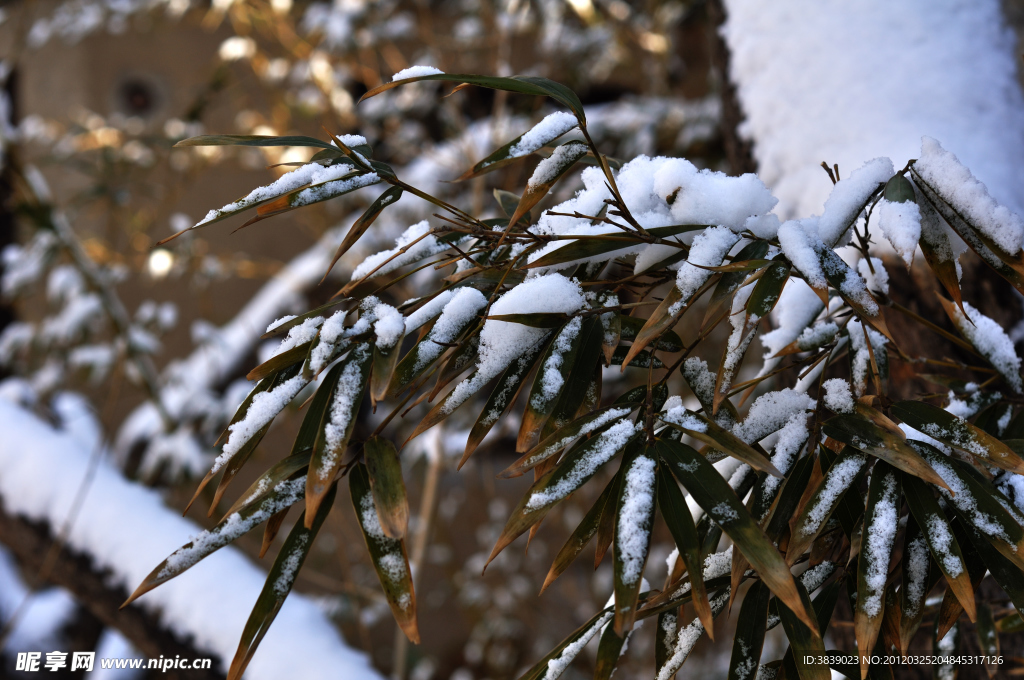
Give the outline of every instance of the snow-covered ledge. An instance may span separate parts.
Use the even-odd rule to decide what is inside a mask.
[[[890,156],[898,169],[920,153],[922,135],[937,138],[984,182],[998,202],[1019,213],[1024,206],[1024,100],[1017,79],[1016,38],[1003,20],[999,0],[865,0],[825,3],[814,0],[723,0],[728,17],[722,31],[731,53],[730,74],[746,117],[739,133],[753,142],[760,176],[780,201],[777,212],[782,219],[819,213],[832,187],[818,162],[838,163],[843,178],[870,158]]]
[[[91,556],[97,568],[110,570],[113,584],[131,592],[160,561],[201,529],[164,506],[157,492],[125,479],[116,469],[101,460],[86,499],[68,535],[67,545],[71,550]],[[0,398],[0,505],[4,512],[55,527],[62,526],[88,466],[91,450],[76,433],[59,431],[16,404]],[[182,637],[191,637],[196,648],[229,662],[235,652],[243,626],[267,575],[235,548],[227,546],[192,569],[139,599],[139,605],[158,613],[163,624]],[[245,677],[255,680],[280,678],[381,680],[364,654],[348,647],[325,614],[308,598],[295,594],[289,597],[250,665]]]

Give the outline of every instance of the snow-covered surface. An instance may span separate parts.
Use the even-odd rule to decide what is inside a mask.
[[[876,208],[878,215],[879,225],[883,233],[908,268],[912,265],[915,253],[921,234],[921,211],[919,205],[913,202],[891,202],[883,198]]]
[[[865,593],[858,593],[858,608],[872,618],[878,615],[881,610],[884,591],[893,545],[899,526],[899,516],[896,474],[887,468],[879,486],[881,493],[875,503],[869,525],[865,526],[863,556],[866,562],[865,575]],[[875,475],[880,471],[876,467]]]
[[[436,237],[430,233],[431,227],[426,219],[409,227],[395,242],[395,248],[378,252],[368,257],[353,270],[351,279],[355,281],[367,276],[374,277],[382,276],[406,265],[446,250],[449,246],[438,241]]]
[[[632,585],[640,578],[646,560],[652,527],[656,478],[655,473],[656,463],[653,458],[646,456],[637,456],[626,473],[617,522],[616,543],[616,553],[622,565],[622,579],[625,584]]]
[[[396,81],[423,76],[444,74],[444,72],[434,67],[426,65],[415,65],[404,69],[392,75],[392,81]]]
[[[838,164],[843,177],[869,157],[888,156],[899,166],[918,155],[923,134],[941,139],[987,186],[996,199],[1016,211],[1024,204],[1024,165],[1024,100],[1016,76],[1019,59],[1011,31],[1006,27],[998,0],[907,0],[896,4],[885,0],[824,4],[808,0],[781,0],[767,4],[756,0],[725,0],[727,19],[722,31],[732,54],[730,75],[747,118],[740,132],[753,140],[761,177],[780,201],[777,213],[785,219],[819,212],[832,187],[818,163]]]
[[[523,134],[517,143],[510,148],[509,157],[522,157],[530,154],[576,127],[579,123],[573,114],[566,112],[559,111],[548,115],[527,132]]]
[[[676,306],[682,307],[710,277],[713,273],[704,267],[720,266],[731,248],[737,243],[739,237],[728,228],[719,226],[706,229],[694,238],[687,260],[677,271],[676,286],[680,293],[680,301]],[[678,311],[672,308],[672,313]]]
[[[133,590],[157,564],[197,533],[199,527],[164,506],[157,492],[126,480],[105,461],[100,461],[88,494],[66,540],[70,549],[91,555],[97,567],[110,570],[112,584]],[[0,421],[6,434],[0,445],[0,500],[5,511],[54,526],[62,526],[86,471],[90,454],[73,435],[55,430],[20,407],[0,399]],[[143,596],[137,604],[155,611],[167,626],[184,636],[191,636],[199,650],[219,656],[225,665],[234,655],[244,623],[267,577],[238,550],[227,546],[186,573]],[[246,672],[248,678],[380,678],[362,654],[347,647],[327,617],[309,598],[296,594],[289,597]]]
[[[1021,393],[1024,389],[1020,373],[1021,367],[1021,360],[1016,351],[1013,342],[1002,327],[992,319],[984,315],[967,301],[963,301],[963,306],[969,318],[965,318],[963,313],[957,308],[953,307],[954,319],[958,329],[971,343],[992,365],[1017,393]]]
[[[824,404],[830,410],[836,413],[852,413],[855,408],[855,403],[849,382],[841,378],[835,378],[825,381],[823,386],[825,390]]]

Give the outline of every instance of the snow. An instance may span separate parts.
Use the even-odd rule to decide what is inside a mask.
[[[838,325],[834,322],[828,321],[823,321],[810,326],[806,327],[796,339],[797,347],[801,350],[806,351],[820,347],[833,341],[838,333],[839,329]]]
[[[762,216],[771,211],[778,202],[765,185],[756,175],[750,173],[735,177],[706,169],[699,169],[686,159],[668,159],[654,174],[654,192],[667,201],[671,198],[671,214],[678,224],[703,224],[713,226],[725,226],[738,233],[746,227],[748,218]]]
[[[418,77],[432,75],[443,75],[444,72],[434,67],[426,65],[415,65],[396,72],[392,77],[392,82]]]
[[[309,342],[314,338],[325,320],[323,316],[317,316],[306,319],[300,324],[290,328],[287,335],[281,342],[274,352],[272,356],[278,356],[291,349]]]
[[[556,483],[540,491],[533,492],[525,506],[526,510],[537,510],[551,505],[561,500],[574,491],[617,453],[642,426],[639,424],[635,425],[626,419],[613,425],[596,437],[593,444],[588,444],[589,449],[586,454],[573,461],[572,466]]]
[[[872,291],[876,291],[886,295],[889,293],[889,276],[881,259],[872,256],[869,267],[869,260],[865,258],[860,259],[857,264],[857,271],[863,278],[868,289]],[[913,251],[911,251],[911,263],[913,256]]]
[[[919,206],[921,213],[921,240],[928,243],[934,252],[935,257],[941,262],[952,261],[955,266],[958,280],[962,279],[962,268],[958,258],[969,249],[967,244],[952,230],[931,204],[919,196]],[[996,259],[994,254],[990,254]]]
[[[907,590],[905,600],[906,604],[905,615],[912,618],[917,616],[926,595],[925,589],[928,570],[929,551],[924,537],[919,535],[914,538],[908,546],[907,567],[908,582],[902,586]]]
[[[808,509],[802,533],[808,536],[814,535],[818,532],[825,520],[831,513],[838,502],[840,495],[850,488],[857,476],[866,464],[867,460],[865,456],[858,454],[847,454],[834,463],[832,467],[826,472],[824,483],[814,505]]]
[[[847,328],[852,356],[851,363],[852,380],[854,393],[858,398],[866,392],[869,369],[871,369],[872,352],[881,371],[887,338],[880,333],[870,328],[866,328],[869,339],[865,339],[865,327],[859,320],[852,320],[847,324]],[[869,351],[867,343],[870,338],[871,348]]]
[[[243,418],[228,427],[230,433],[220,453],[214,462],[210,472],[215,473],[228,463],[251,438],[262,428],[273,420],[297,395],[308,382],[300,374],[288,379],[272,389],[255,394]]]
[[[705,630],[699,619],[694,619],[689,625],[679,630],[674,647],[669,657],[658,671],[657,680],[670,680],[683,664],[696,643]],[[718,613],[727,605],[729,597],[729,590],[725,589],[722,593],[713,598],[710,603],[713,616]]]
[[[937,514],[928,515],[924,528],[927,533],[930,546],[941,562],[944,572],[954,579],[962,572],[961,561],[949,551],[953,541],[953,537],[945,520]]]
[[[762,179],[781,201],[776,211],[783,219],[815,213],[833,187],[818,163],[838,164],[843,176],[867,158],[890,156],[901,166],[907,159],[918,158],[922,133],[942,139],[988,186],[994,196],[1014,210],[1021,209],[1024,171],[1018,160],[1024,156],[1024,97],[1017,79],[1019,60],[1015,36],[1005,21],[999,0],[913,0],[897,3],[879,0],[824,5],[808,0],[781,0],[767,5],[756,0],[724,0],[727,19],[721,31],[731,52],[730,75],[746,118],[739,132],[754,142],[753,151]]]
[[[791,220],[781,224],[778,233],[778,239],[784,253],[791,263],[804,277],[808,284],[814,288],[822,289],[827,286],[827,280],[821,266],[819,251],[823,249],[824,245],[817,236],[817,220],[813,219]]]
[[[542,341],[550,333],[548,329],[536,328],[520,324],[491,319],[486,321],[480,334],[479,359],[474,374],[459,384],[446,399],[446,408],[449,413],[469,398],[516,359]],[[511,289],[495,301],[488,315],[495,316],[510,314],[554,313],[572,314],[587,304],[578,282],[554,273],[528,279]]]
[[[385,351],[395,346],[402,337],[405,329],[405,318],[393,307],[383,303],[378,303],[373,310],[373,315],[376,320],[373,324],[377,347]]]
[[[1018,394],[1024,391],[1024,385],[1020,376],[1021,360],[1017,354],[1013,342],[999,324],[976,309],[968,302],[964,300],[963,305],[968,317],[956,307],[953,308],[954,320],[958,329],[977,350],[983,355]]]
[[[97,570],[107,570],[112,585],[132,591],[158,563],[200,529],[163,504],[158,492],[123,478],[117,470],[101,458],[85,500],[66,537],[69,549],[90,555]],[[196,568],[144,595],[137,604],[157,614],[162,622],[177,634],[193,640],[199,651],[220,657],[223,671],[237,649],[239,636],[267,576],[236,548],[224,547]],[[92,452],[71,435],[56,430],[16,405],[0,400],[0,420],[6,435],[0,443],[0,499],[6,512],[58,527],[63,525],[89,466]],[[246,674],[255,680],[298,676],[312,680],[334,678],[339,674],[353,678],[380,678],[364,655],[347,647],[329,619],[309,598],[295,592],[287,599]]]
[[[611,408],[593,420],[582,426],[577,433],[569,435],[553,442],[528,459],[523,465],[531,465],[538,461],[545,459],[554,453],[569,445],[574,440],[593,432],[614,420],[625,417],[632,411],[628,408]]]
[[[417,329],[441,313],[445,306],[452,298],[455,293],[451,288],[441,291],[430,300],[421,306],[415,311],[405,318],[405,333],[408,334]]]
[[[1009,472],[1005,472],[1003,479],[999,480],[998,489],[1012,501],[1018,510],[1024,512],[1024,475]]]
[[[345,452],[341,448],[344,443],[351,421],[356,415],[356,405],[365,386],[363,366],[368,359],[371,350],[369,345],[364,343],[355,347],[339,377],[337,385],[329,410],[330,418],[324,429],[326,448],[320,467],[316,472],[320,480],[326,480],[334,472],[338,458]]]
[[[396,270],[406,265],[442,252],[448,249],[448,245],[440,242],[430,232],[431,228],[427,220],[423,220],[407,228],[395,242],[395,248],[378,252],[368,257],[353,270],[351,280],[356,281],[368,276],[372,278],[378,277]],[[407,248],[404,253],[402,248]]]
[[[819,564],[809,568],[800,575],[800,581],[807,591],[809,595],[819,588],[835,571],[837,567],[836,563],[828,561],[824,561]]]
[[[720,266],[731,248],[737,243],[739,237],[726,227],[716,226],[704,230],[694,238],[687,260],[677,272],[676,285],[680,292],[681,299],[677,306],[684,306],[713,273],[694,265],[709,266]],[[672,313],[678,312],[677,308]]]
[[[920,157],[914,165],[915,172],[958,212],[968,223],[1009,255],[1016,255],[1024,244],[1024,221],[1007,207],[997,203],[988,190],[954,154],[945,150],[937,140],[927,136],[922,138]]]
[[[612,612],[606,612],[599,617],[592,626],[585,631],[575,640],[566,646],[559,655],[548,661],[547,668],[540,680],[554,680],[562,675],[574,659],[582,651],[589,641],[611,621],[614,616]]]
[[[801,336],[805,330],[823,310],[824,306],[815,292],[803,281],[791,278],[787,283],[771,315],[775,329],[760,336],[760,341],[766,350],[764,357],[766,363],[761,375],[769,371],[780,359],[773,359],[774,355]]]
[[[881,483],[881,494],[875,503],[870,522],[864,529],[865,542],[862,553],[865,560],[865,580],[866,592],[858,594],[858,608],[874,619],[880,612],[893,544],[899,527],[898,493],[895,473],[887,469]]]
[[[553,182],[562,170],[586,155],[590,149],[586,146],[581,144],[564,144],[555,148],[550,157],[542,160],[535,168],[527,183],[527,191],[534,190],[538,187]]]
[[[749,444],[759,441],[781,428],[793,419],[805,420],[806,412],[815,408],[815,400],[790,388],[763,394],[753,403],[745,419],[733,428],[733,433],[745,442]]]
[[[891,202],[883,198],[876,208],[878,215],[878,223],[883,233],[908,268],[912,265],[915,254],[921,234],[921,210],[916,202]]]
[[[616,533],[616,553],[622,565],[622,582],[627,585],[635,584],[642,574],[650,541],[652,525],[654,504],[656,461],[652,458],[641,455],[636,458],[626,473],[624,487],[616,525],[618,529]]]
[[[417,351],[416,371],[420,370],[441,355],[445,350],[444,344],[453,344],[466,327],[487,303],[486,297],[476,289],[465,287],[457,290],[449,299],[427,337],[431,342],[421,343]]]
[[[752,283],[734,292],[729,319],[732,330],[728,338],[720,369],[721,373],[720,394],[727,395],[732,384],[733,378],[746,350],[754,336],[759,317],[753,314],[748,315],[745,311],[749,297],[754,287]]]
[[[407,575],[406,563],[402,553],[402,545],[400,540],[391,538],[386,535],[379,521],[379,516],[371,493],[367,493],[359,500],[359,521],[366,534],[374,540],[384,553],[378,561],[378,565],[385,576],[392,584],[399,584]]]
[[[509,157],[517,158],[529,155],[576,127],[579,123],[575,116],[571,113],[559,111],[548,115],[527,132],[522,135],[517,143],[510,148]]]
[[[893,162],[888,158],[881,157],[869,161],[845,178],[836,183],[824,205],[824,211],[818,221],[818,237],[828,248],[843,244],[844,237],[873,193],[881,188],[894,174]]]
[[[834,378],[825,381],[823,386],[825,390],[825,396],[824,400],[825,406],[835,413],[852,413],[855,409],[855,403],[849,382],[840,378]]]
[[[569,367],[563,366],[565,354],[572,348],[574,340],[578,337],[582,324],[582,317],[575,317],[566,324],[553,341],[551,352],[542,366],[538,375],[540,382],[540,392],[534,395],[530,403],[535,410],[543,410],[561,391],[564,381],[563,373],[567,372]]]
[[[341,180],[337,180],[320,183],[315,183],[311,186],[298,192],[290,201],[290,205],[296,208],[322,201],[362,188],[379,183],[381,179],[377,174],[372,172]]]
[[[658,416],[663,422],[673,424],[685,429],[702,433],[707,431],[707,424],[684,407],[681,401],[674,401],[670,398],[665,405],[665,411]]]

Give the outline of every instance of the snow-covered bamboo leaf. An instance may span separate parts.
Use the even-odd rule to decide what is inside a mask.
[[[535,153],[578,126],[578,121],[574,115],[563,112],[556,112],[547,116],[528,131],[505,144],[488,155],[455,180],[459,182],[469,180],[499,169]],[[582,147],[582,153],[573,162],[586,154],[589,148],[584,142],[572,141],[563,146],[573,145]],[[518,222],[520,217],[528,211],[528,207],[517,214],[516,219],[510,220],[512,224]],[[510,210],[506,210],[503,204],[503,211],[510,216],[518,212],[515,206]],[[518,201],[517,206],[523,206],[522,201]]]
[[[238,647],[230,665],[227,676],[228,680],[239,680],[252,658],[291,590],[317,535],[333,504],[337,488],[336,483],[325,497],[311,528],[305,528],[304,516],[297,522],[283,544],[244,628]]]
[[[252,381],[261,381],[279,372],[304,360],[313,341],[310,341],[289,349],[269,359],[265,362],[254,368],[246,375],[246,379]]]
[[[1015,349],[1013,341],[1002,327],[992,319],[986,316],[965,301],[958,306],[938,295],[944,310],[959,332],[999,373],[1017,394],[1024,392],[1024,382],[1020,376],[1021,360]]]
[[[610,606],[598,613],[564,640],[553,650],[518,679],[521,680],[554,680],[560,677],[593,637],[603,630],[614,616]]]
[[[987,570],[1009,598],[1021,620],[1024,621],[1024,571],[993,547],[978,530],[970,526],[964,527],[960,524],[957,536],[967,536],[971,548],[975,551]]]
[[[513,511],[488,559],[488,563],[515,539],[543,518],[552,507],[582,486],[605,464],[632,441],[639,437],[638,427],[625,418],[575,448],[558,463],[557,467],[539,479],[527,492]]]
[[[659,668],[664,666],[668,659],[676,640],[678,620],[683,608],[678,606],[658,614],[655,636],[655,667]]]
[[[948,585],[972,622],[976,620],[976,612],[974,594],[967,569],[958,543],[932,490],[922,481],[910,475],[903,475],[903,490],[910,510],[917,524],[922,530],[933,559],[945,578]]]
[[[944,486],[942,479],[915,450],[906,443],[902,437],[859,415],[839,414],[831,418],[822,425],[822,432],[833,439],[878,458],[897,468],[931,483]]]
[[[480,344],[480,330],[482,326],[478,325],[474,329],[471,325],[471,331],[459,341],[458,346],[451,352],[441,368],[434,388],[430,396],[431,400],[436,397],[440,390],[477,362],[479,356],[478,352]]]
[[[615,421],[625,417],[639,406],[638,402],[613,405],[584,415],[561,427],[524,454],[521,458],[497,475],[500,478],[511,478],[520,476],[544,461],[557,454],[579,438],[598,432],[611,425]]]
[[[823,635],[831,616],[836,597],[829,592],[823,592],[815,601],[821,603],[821,612],[811,601],[802,583],[796,582],[796,587],[805,609],[815,613],[815,622],[813,627],[806,626],[783,601],[778,601],[778,613],[791,648],[786,657],[795,667],[799,680],[831,680],[831,673],[826,664],[804,661],[808,658],[817,659],[825,655]]]
[[[259,339],[264,340],[284,334],[288,333],[294,327],[299,326],[311,319],[318,317],[326,317],[331,316],[325,312],[349,301],[349,299],[342,297],[330,301],[309,311],[297,316],[290,315],[276,321],[269,326],[266,332],[261,335]]]
[[[662,440],[662,459],[669,461],[669,467],[694,499],[733,541],[767,585],[782,601],[787,603],[801,621],[809,627],[816,627],[816,622],[801,600],[792,575],[781,554],[756,523],[728,483],[708,461],[688,447],[669,440]]]
[[[615,602],[615,621],[614,628],[617,635],[624,638],[632,628],[636,613],[636,608],[652,535],[657,493],[657,454],[653,446],[647,446],[635,451],[631,457],[624,459],[624,473],[618,495],[613,567]]]
[[[901,566],[902,575],[900,593],[900,627],[899,636],[901,653],[905,653],[911,640],[919,628],[925,612],[925,602],[928,593],[938,581],[940,572],[933,564],[926,537],[916,521],[912,512],[907,524]],[[904,477],[905,482],[910,478]]]
[[[700,543],[691,513],[673,476],[666,471],[659,473],[658,492],[658,502],[662,516],[667,525],[688,573],[693,597],[694,608],[699,618],[712,639],[713,622],[709,600],[703,577],[704,562]],[[659,443],[658,448],[660,457],[663,446]]]
[[[441,81],[459,83],[461,88],[464,84],[528,95],[549,97],[573,112],[579,121],[585,123],[583,106],[578,97],[570,88],[549,79],[535,76],[519,76],[505,77],[464,74],[445,74],[433,69],[432,73],[416,74],[405,78],[403,73],[395,74],[403,77],[378,86],[363,94],[359,102],[398,86],[419,81]]]
[[[933,438],[970,454],[986,465],[991,465],[1020,474],[1024,472],[1024,460],[1012,449],[1004,443],[969,422],[942,409],[922,401],[902,401],[893,405],[889,412],[911,427]]]
[[[693,648],[705,631],[705,629],[699,619],[695,619],[686,626],[678,629],[672,646],[663,665],[659,666],[655,676],[657,680],[671,680],[686,661]],[[729,598],[729,589],[727,585],[721,590],[711,599],[712,615],[716,616],[726,609]]]
[[[598,393],[601,383],[595,380],[595,376],[599,374],[604,332],[599,317],[593,316],[585,320],[580,331],[580,341],[568,375],[555,404],[543,425],[539,434],[539,439],[546,439],[559,429],[567,425],[583,414],[584,409],[596,404],[599,399]]]
[[[396,622],[409,640],[415,644],[420,643],[416,612],[416,598],[404,542],[399,539],[390,538],[384,531],[379,521],[379,515],[375,505],[367,467],[361,463],[353,467],[350,473],[350,491],[354,509],[368,549],[370,558]]]
[[[800,509],[800,505],[812,481],[815,467],[813,456],[804,456],[796,462],[774,495],[765,492],[769,477],[762,474],[756,475],[757,482],[754,486],[753,502],[751,506],[754,518],[764,527],[766,535],[774,541],[779,541],[789,526],[789,521]],[[766,524],[763,520],[769,511],[771,512]],[[794,539],[791,535],[790,545],[792,548]],[[795,556],[791,551],[790,556]]]
[[[781,295],[783,289],[788,281],[791,269],[789,264],[780,257],[766,266],[761,276],[755,284],[746,304],[746,313],[752,317],[763,318],[773,310]]]
[[[561,266],[573,263],[613,259],[617,251],[636,248],[650,242],[648,238],[625,232],[616,231],[605,234],[563,240],[565,244],[550,250],[539,258],[528,264],[526,268],[541,268]],[[646,230],[650,236],[660,239],[665,239],[685,233],[705,229],[708,225],[672,225],[663,227],[656,227]]]
[[[361,237],[385,209],[399,200],[403,193],[403,189],[397,186],[393,186],[383,192],[373,201],[353,224],[335,253],[324,275],[325,279],[338,261]]]
[[[636,354],[629,364],[630,368],[641,368],[646,369],[652,367],[656,369],[664,368],[664,364],[658,357],[653,355],[647,350],[643,350]],[[624,346],[618,346],[611,355],[608,364],[610,366],[621,366],[624,362],[629,349]]]
[[[894,468],[882,461],[875,464],[871,474],[863,525],[863,542],[857,565],[857,599],[854,616],[854,627],[858,648],[862,661],[862,678],[867,674],[866,658],[874,648],[882,622],[885,603],[884,596],[890,561],[899,525],[901,505],[900,477]]]
[[[214,527],[199,533],[193,540],[176,550],[150,573],[122,606],[126,606],[144,594],[184,572],[209,555],[232,542],[282,510],[303,500],[305,489],[305,477],[281,482],[263,496],[263,500],[248,505],[240,511],[229,515]]]
[[[624,315],[620,315],[620,340],[635,342],[637,337],[646,324],[647,320],[639,317],[632,317]],[[667,330],[660,335],[658,346],[659,350],[671,353],[678,352],[684,349],[684,345],[678,334],[671,330]]]
[[[380,341],[374,343],[372,365],[370,374],[369,393],[374,404],[386,398],[396,370],[404,334],[401,334],[391,347],[384,347]]]
[[[380,176],[373,172],[354,171],[337,178],[311,184],[306,187],[261,204],[257,208],[257,215],[238,228],[243,228],[268,218],[303,207],[326,201],[381,182]],[[226,217],[233,213],[224,213]]]
[[[599,567],[613,540],[616,516],[616,506],[615,499],[618,495],[625,466],[622,464],[609,483],[612,496],[604,506],[598,524],[595,545],[594,566],[595,570]],[[640,446],[640,441],[636,440],[633,445]]]
[[[539,358],[541,347],[538,346],[510,364],[500,378],[497,385],[491,393],[480,414],[471,429],[463,455],[457,467],[461,469],[494,425],[504,415],[511,409],[524,385],[527,377]],[[538,464],[543,458],[536,460]]]
[[[311,454],[310,449],[289,456],[276,463],[256,479],[244,493],[240,495],[228,510],[224,513],[222,520],[231,515],[263,502],[266,498],[280,483],[293,478],[307,469]]]
[[[515,225],[523,215],[525,215],[544,198],[558,180],[574,166],[576,162],[588,154],[589,148],[586,143],[573,140],[559,146],[555,147],[550,157],[543,159],[536,167],[527,184],[526,189],[519,203],[510,219],[511,224]]]
[[[829,285],[833,287],[847,304],[857,313],[860,318],[890,340],[894,341],[888,329],[878,304],[871,295],[863,278],[854,270],[830,247],[818,251],[819,263],[822,272]]]
[[[388,537],[396,539],[404,538],[407,529],[409,512],[405,486],[402,474],[402,469],[397,450],[391,441],[375,434],[364,445],[364,457],[373,498],[381,528]]]
[[[583,317],[574,317],[562,325],[549,342],[538,366],[522,417],[517,440],[517,451],[522,452],[529,451],[538,443],[541,430],[557,404],[568,379],[583,338],[582,330],[584,322]],[[598,322],[588,320],[588,327]]]
[[[665,423],[749,465],[753,468],[779,478],[785,477],[766,457],[730,431],[726,430],[702,414],[693,413],[680,406],[666,411],[659,416]]]
[[[750,273],[748,267],[723,273],[710,297],[704,319],[704,326],[713,318],[727,301],[731,299],[732,295],[747,279]],[[755,262],[765,262],[764,257],[768,254],[769,245],[767,241],[761,239],[747,243],[732,259],[732,264],[741,264]]]
[[[960,308],[963,302],[960,284],[960,270],[957,255],[954,251],[946,227],[930,202],[926,199],[919,203],[921,214],[922,226],[919,244],[928,265],[948,294]]]
[[[597,532],[602,515],[607,504],[614,500],[618,477],[614,476],[606,485],[596,501],[556,555],[543,584],[541,594],[568,568]]]
[[[329,406],[324,415],[322,425],[315,441],[307,479],[306,500],[307,521],[312,521],[318,506],[343,462],[343,456],[356,421],[372,362],[372,346],[368,343],[361,343],[353,348],[347,357],[338,364],[338,377]]]
[[[754,581],[744,596],[736,626],[727,680],[755,680],[763,646],[766,628],[768,604],[770,597],[770,590],[760,581]]]

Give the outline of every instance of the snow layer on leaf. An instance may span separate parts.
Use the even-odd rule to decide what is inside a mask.
[[[922,138],[921,155],[913,167],[923,180],[936,190],[969,223],[992,241],[1007,254],[1016,255],[1024,244],[1024,219],[993,199],[988,190],[954,154],[944,149],[937,140],[927,136]]]
[[[711,226],[725,226],[736,232],[744,230],[748,218],[760,216],[770,212],[778,202],[760,179],[752,173],[734,177],[707,169],[699,169],[686,159],[669,159],[654,175],[654,191],[667,202],[671,197],[671,214],[678,224],[703,224]]]
[[[237,454],[244,444],[250,440],[258,431],[273,420],[296,396],[308,382],[299,374],[285,381],[272,389],[256,394],[242,419],[230,425],[228,438],[211,469],[211,473],[216,473]]]
[[[867,462],[866,457],[859,455],[851,455],[834,464],[825,474],[825,481],[819,498],[815,505],[810,508],[802,531],[804,535],[812,535],[816,533],[835,504],[837,498],[849,488]]]
[[[952,230],[931,204],[924,200],[918,191],[919,205],[921,216],[921,239],[931,244],[933,251],[940,262],[954,261],[958,280],[962,279],[962,269],[959,259],[962,254],[968,250],[968,246],[956,232]]]
[[[880,229],[909,269],[912,264],[921,234],[921,210],[916,202],[891,202],[883,198],[879,202],[877,209]]]
[[[432,66],[424,65],[413,65],[392,75],[392,82],[406,79],[431,75],[445,74],[444,72]]]
[[[618,452],[642,425],[635,425],[626,419],[613,425],[596,437],[597,441],[589,453],[572,462],[572,468],[555,484],[543,490],[532,493],[525,507],[529,510],[536,510],[550,505],[561,500],[577,489],[580,485]]]
[[[294,326],[289,330],[287,335],[281,342],[274,352],[273,356],[277,356],[291,349],[309,342],[315,337],[320,327],[325,321],[324,316],[317,316],[304,320],[301,324]]]
[[[509,156],[515,158],[528,155],[576,127],[578,123],[577,118],[571,113],[559,111],[548,115],[522,136],[518,142],[509,149]]]
[[[865,331],[865,327],[860,321],[852,320],[847,324],[847,328],[852,356],[851,365],[853,388],[855,394],[858,398],[863,395],[867,386],[868,373],[871,366],[871,353],[875,355],[875,360],[881,370],[887,339],[884,335],[870,328],[866,329],[867,335],[871,343],[871,347],[869,351]]]
[[[943,569],[949,576],[955,578],[963,572],[960,560],[949,551],[953,541],[953,537],[945,520],[937,515],[932,514],[928,517],[924,528],[927,532],[932,551],[936,553],[942,563]]]
[[[819,347],[832,341],[838,333],[838,325],[834,322],[828,321],[824,321],[811,326],[806,327],[799,335],[796,340],[798,348],[805,351]]]
[[[395,346],[404,333],[405,325],[405,319],[394,307],[380,302],[374,307],[373,312],[375,319],[373,327],[375,333],[377,346],[383,350],[387,350]]]
[[[638,456],[633,462],[626,474],[621,506],[618,515],[616,541],[617,554],[622,564],[622,581],[629,585],[636,583],[642,573],[650,541],[652,512],[654,502],[656,462],[647,456]]]
[[[817,402],[805,394],[797,392],[790,388],[785,389],[764,394],[755,401],[744,420],[733,428],[733,433],[745,442],[749,444],[759,441],[782,428],[794,415],[803,419],[805,411],[812,410]]]
[[[778,239],[784,253],[791,263],[804,277],[809,285],[815,288],[825,288],[827,284],[818,253],[824,247],[817,235],[817,219],[812,218],[803,220],[790,220],[781,225],[778,232]]]
[[[448,412],[460,405],[519,357],[544,339],[551,332],[547,329],[536,328],[520,324],[491,319],[486,321],[480,335],[479,358],[475,374],[458,384],[446,400]],[[513,314],[553,313],[571,314],[583,308],[586,302],[579,283],[558,274],[548,274],[526,280],[504,294],[491,306],[489,315],[494,316]]]
[[[347,179],[318,183],[298,192],[291,201],[291,206],[296,208],[332,198],[336,196],[379,183],[381,178],[375,173],[367,173]]]
[[[411,226],[397,239],[395,248],[379,252],[366,258],[352,273],[351,280],[355,281],[372,274],[372,278],[389,273],[408,264],[444,251],[448,248],[447,244],[440,243],[434,235],[427,235],[430,231],[430,225],[426,219]],[[405,247],[409,247],[405,252],[401,252]]]
[[[324,427],[326,450],[321,466],[317,471],[320,478],[325,478],[330,475],[338,458],[345,452],[340,449],[352,419],[356,416],[354,407],[364,387],[362,366],[370,350],[368,345],[362,344],[354,348],[349,362],[341,372],[329,410],[329,421]]]
[[[1013,502],[1015,506],[1019,511],[1024,512],[1024,475],[1009,472],[1005,472],[1003,478],[999,480],[999,490]]]
[[[447,289],[442,291],[405,318],[405,333],[408,334],[419,328],[431,319],[440,314],[445,306],[452,298],[455,293],[453,289]]]
[[[415,370],[419,370],[439,356],[445,349],[444,345],[453,343],[482,308],[486,306],[487,298],[476,289],[467,287],[457,290],[449,299],[427,337],[431,342],[420,343]]]
[[[700,432],[706,432],[707,428],[707,424],[689,411],[682,405],[681,401],[677,402],[666,401],[666,411],[659,416],[663,422],[674,424],[685,429]]]
[[[866,592],[858,595],[858,607],[872,618],[878,615],[881,610],[883,596],[893,544],[899,527],[898,497],[895,473],[886,469],[882,484],[882,493],[875,504],[871,524],[864,529],[865,540],[863,556],[866,562],[865,578]]]
[[[841,378],[835,378],[825,381],[823,386],[825,390],[824,404],[830,410],[836,413],[852,413],[855,409],[855,403],[849,382]]]
[[[918,536],[911,541],[908,547],[907,564],[908,583],[903,586],[907,591],[907,608],[904,613],[911,617],[916,617],[926,594],[925,590],[929,556],[927,544],[923,536]]]
[[[674,647],[665,663],[658,671],[657,680],[670,680],[680,668],[705,630],[699,619],[695,619],[687,626],[679,630]],[[729,599],[729,591],[727,589],[710,601],[712,614],[716,614],[724,608]]]
[[[613,617],[613,612],[606,612],[599,617],[592,626],[582,633],[581,636],[566,646],[559,655],[549,660],[546,669],[541,677],[542,680],[554,680],[562,675],[568,668],[571,663],[585,647],[590,640],[610,622]]]
[[[869,290],[879,292],[888,295],[889,291],[889,276],[881,259],[873,257],[869,260],[865,258],[860,259],[857,264],[857,271],[863,278]],[[910,254],[912,259],[913,253]]]
[[[1015,350],[1014,344],[1002,327],[992,319],[983,314],[966,301],[962,304],[970,319],[965,318],[958,308],[953,308],[959,330],[984,357],[993,365],[1016,392],[1021,393],[1024,388],[1020,375],[1021,361]]]
[[[720,266],[731,248],[740,238],[726,227],[717,226],[706,229],[694,238],[687,260],[677,272],[676,285],[681,295],[681,304],[685,304],[710,277],[713,272],[694,265],[709,266]]]
[[[532,190],[540,186],[553,182],[561,171],[569,164],[574,162],[588,153],[588,147],[577,144],[564,144],[555,148],[550,157],[542,160],[535,168],[527,183],[527,189]]]
[[[531,401],[531,406],[537,410],[541,410],[555,398],[560,392],[564,383],[563,372],[564,354],[570,350],[582,327],[582,317],[575,317],[566,324],[553,341],[553,348],[540,370],[539,377],[541,389]]]
[[[827,247],[834,247],[841,244],[845,235],[856,219],[859,212],[863,209],[871,194],[894,175],[892,160],[883,157],[870,160],[845,178],[836,183],[824,205],[824,211],[818,221],[818,237]]]

